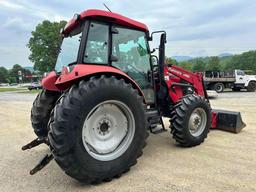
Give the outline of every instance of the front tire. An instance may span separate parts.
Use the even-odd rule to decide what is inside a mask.
[[[255,92],[256,88],[256,82],[254,81],[250,81],[252,82],[249,82],[247,89],[248,92]]]
[[[138,157],[142,155],[142,150],[145,145],[145,141],[148,134],[146,129],[147,127],[143,99],[133,87],[122,79],[121,80],[114,77],[108,77],[102,76],[99,78],[93,77],[87,82],[82,80],[78,85],[73,85],[69,92],[66,92],[55,107],[53,116],[49,124],[50,130],[48,136],[54,157],[59,166],[70,176],[81,182],[88,183],[99,183],[103,181],[110,181],[113,177],[118,177],[123,173],[129,170],[131,166],[136,164]]]
[[[190,147],[198,145],[202,143],[207,136],[211,125],[211,110],[209,104],[205,100],[205,99],[199,96],[193,95],[187,95],[177,104],[172,112],[171,117],[171,121],[170,119],[171,126],[170,126],[173,137],[181,146],[186,147]]]

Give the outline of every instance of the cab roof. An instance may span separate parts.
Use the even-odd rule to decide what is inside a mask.
[[[70,20],[65,27],[62,33],[64,34],[68,34],[82,21],[80,20],[84,20],[88,18],[97,19],[102,19],[108,21],[112,23],[118,24],[124,26],[133,28],[147,32],[148,32],[148,29],[146,25],[142,23],[131,19],[116,13],[101,10],[91,9],[89,10],[87,10],[79,14],[76,14],[73,19]]]

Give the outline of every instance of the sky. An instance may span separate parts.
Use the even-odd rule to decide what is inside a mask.
[[[214,0],[210,1],[202,0],[163,0],[159,1],[139,0],[134,1],[130,0],[78,0],[74,1],[58,0],[0,0],[0,66],[11,68],[13,64],[19,63],[23,66],[30,66],[34,65],[28,59],[30,52],[26,45],[31,35],[31,31],[35,29],[36,25],[46,19],[52,21],[68,20],[73,17],[74,13],[78,13],[88,9],[105,9],[102,3],[106,3],[112,11],[142,22],[148,26],[150,31],[161,30],[166,30],[168,39],[166,51],[166,56],[178,56],[183,55],[196,57],[197,56],[211,56],[226,53],[236,54],[250,50],[256,50],[256,0]]]

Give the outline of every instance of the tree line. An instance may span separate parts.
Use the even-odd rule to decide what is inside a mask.
[[[0,67],[0,83],[20,83],[20,82],[24,83],[31,82],[31,78],[29,78],[27,77],[32,75],[32,72],[29,70],[24,68],[18,64],[16,64],[10,69],[9,70],[4,67]]]
[[[168,62],[181,67],[190,71],[199,72],[201,72],[209,70],[232,71],[236,69],[240,69],[251,73],[256,74],[256,51],[249,51],[241,54],[234,55],[230,56],[218,57],[216,56],[208,57],[191,59],[191,60],[179,62],[171,58],[167,58]]]

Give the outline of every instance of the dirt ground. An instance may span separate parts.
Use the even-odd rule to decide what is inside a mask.
[[[53,161],[40,172],[33,176],[29,176],[29,171],[48,150],[47,146],[43,145],[29,151],[22,152],[20,147],[35,138],[30,123],[30,109],[35,95],[13,93],[9,94],[5,93],[0,93],[0,100],[0,191],[6,192],[13,191],[25,192],[36,191],[52,191],[56,192],[77,191],[84,191],[88,192],[93,191],[148,191],[227,191],[256,191],[256,152],[255,148],[256,144],[256,93],[222,93],[219,98],[211,101],[213,108],[218,108],[241,111],[243,119],[247,126],[241,133],[236,134],[215,130],[210,132],[207,139],[202,145],[191,148],[182,148],[176,145],[174,140],[171,137],[169,131],[158,135],[150,135],[143,155],[139,160],[136,166],[132,167],[131,171],[125,174],[120,178],[109,182],[96,185],[84,185],[77,182],[68,176],[59,168],[57,164]],[[168,126],[168,120],[165,120],[166,126]]]

